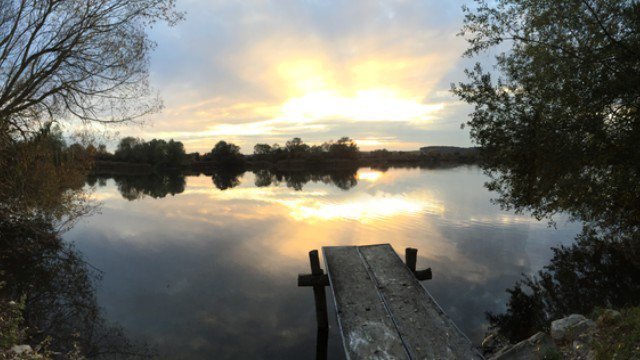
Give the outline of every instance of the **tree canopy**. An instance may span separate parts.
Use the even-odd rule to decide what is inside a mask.
[[[120,142],[114,154],[114,158],[119,161],[138,163],[145,163],[160,167],[180,167],[185,165],[186,161],[186,155],[183,143],[170,139],[169,141],[154,139],[148,142],[134,137],[124,137]]]
[[[216,161],[219,165],[234,166],[238,166],[243,163],[243,156],[240,152],[240,147],[232,143],[228,143],[222,140],[216,143],[209,154],[204,155],[205,160]]]
[[[343,137],[336,141],[331,141],[325,142],[320,145],[308,145],[300,137],[295,137],[285,143],[285,147],[281,147],[277,144],[270,145],[261,143],[254,145],[254,155],[261,159],[281,160],[282,159],[306,159],[312,161],[318,161],[324,159],[347,159],[354,160],[358,158],[359,154],[359,148],[353,139],[347,137]]]
[[[475,107],[468,122],[473,140],[480,145],[483,165],[492,179],[488,187],[499,192],[499,204],[518,211],[529,210],[538,218],[549,217],[558,212],[569,213],[585,225],[573,246],[556,248],[550,264],[533,277],[526,277],[509,290],[510,296],[505,314],[489,314],[490,324],[513,341],[518,341],[546,328],[551,320],[573,313],[588,313],[596,307],[638,306],[638,292],[640,237],[640,88],[640,2],[619,0],[500,0],[493,2],[478,0],[474,9],[467,9],[462,32],[470,42],[467,57],[490,51],[496,54],[495,68],[488,70],[479,64],[467,71],[468,81],[453,86],[454,93]]]
[[[157,21],[172,23],[180,19],[182,15],[174,10],[174,0],[88,0],[79,2],[74,0],[1,0],[0,5],[0,133],[25,134],[38,128],[39,122],[75,118],[85,121],[116,122],[126,121],[157,110],[160,105],[159,100],[151,94],[148,83],[149,51],[154,45],[146,33],[146,27]]]
[[[454,93],[476,107],[468,123],[473,140],[480,145],[486,168],[492,177],[489,187],[501,194],[499,201],[504,207],[532,211],[538,217],[550,216],[559,211],[569,212],[577,218],[597,225],[637,230],[640,223],[640,114],[640,7],[639,1],[609,0],[574,0],[561,2],[549,0],[501,0],[493,2],[477,0],[475,9],[467,9],[462,31],[470,45],[465,55],[473,56],[486,51],[497,52],[495,70],[487,70],[479,64],[467,71],[468,81],[453,86]]]

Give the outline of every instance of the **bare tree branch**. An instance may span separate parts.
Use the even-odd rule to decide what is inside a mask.
[[[173,0],[0,0],[0,128],[10,132],[24,132],[37,126],[41,117],[53,120],[76,117],[84,121],[113,122],[128,121],[160,109],[161,103],[157,97],[152,96],[148,84],[149,51],[155,46],[146,34],[146,28],[157,20],[172,24],[181,19],[182,14],[176,12]]]

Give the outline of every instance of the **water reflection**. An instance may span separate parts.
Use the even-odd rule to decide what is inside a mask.
[[[12,355],[6,351],[14,345],[28,344],[48,358],[110,358],[128,356],[147,356],[151,354],[146,347],[130,340],[123,329],[106,319],[96,295],[101,273],[87,262],[71,243],[62,239],[61,234],[72,227],[80,219],[96,211],[95,203],[89,199],[84,184],[89,163],[87,157],[77,150],[79,145],[66,146],[61,133],[52,129],[49,123],[39,131],[19,140],[13,139],[0,145],[0,358],[40,358],[39,354]]]
[[[102,357],[133,356],[149,357],[151,353],[147,347],[139,343],[131,342],[120,327],[109,325],[104,318],[96,299],[96,285],[100,278],[100,272],[88,265],[72,245],[63,242],[50,222],[41,217],[29,219],[0,218],[0,273],[4,282],[0,289],[0,298],[23,301],[24,309],[22,314],[26,328],[26,338],[22,340],[32,344],[41,344],[48,343],[46,349],[61,354],[71,354],[77,351],[83,356],[90,358]]]
[[[305,185],[310,182],[328,184],[333,185],[343,190],[348,190],[357,185],[357,169],[350,168],[348,169],[325,169],[298,171],[286,171],[274,169],[258,169],[253,172],[255,179],[253,184],[257,187],[262,187],[277,186],[283,182],[288,187],[298,191],[302,190]],[[221,190],[235,187],[240,184],[240,179],[245,172],[242,170],[215,171],[212,176],[214,185]]]
[[[163,198],[168,195],[176,195],[185,191],[185,181],[186,175],[181,173],[162,172],[164,173],[137,174],[89,175],[86,183],[91,186],[105,187],[108,179],[114,180],[121,195],[128,200],[138,200],[145,196],[149,196],[153,198]],[[254,172],[254,183],[256,187],[262,187],[277,186],[283,183],[289,188],[300,192],[308,182],[325,184],[335,186],[343,190],[348,190],[357,185],[359,176],[373,175],[382,173],[370,171],[362,175],[355,169],[307,171],[284,171],[268,169],[261,169]],[[213,184],[218,190],[225,190],[234,188],[241,184],[242,178],[246,171],[241,168],[227,168],[204,172],[204,176],[210,176]]]
[[[133,175],[122,174],[108,175],[89,175],[87,179],[87,184],[91,186],[99,185],[100,186],[106,186],[106,180],[110,178],[114,180],[121,195],[126,199],[131,201],[140,199],[145,196],[149,196],[153,198],[163,198],[168,195],[175,195],[184,192],[185,188],[185,175],[178,173],[164,173],[160,174],[152,173],[153,174]]]
[[[212,179],[213,183],[217,189],[222,190],[233,188],[240,184],[240,178],[244,172],[242,171],[224,170],[226,171],[218,171],[213,174]]]
[[[80,224],[66,235],[69,241],[75,240],[88,261],[104,271],[103,285],[98,292],[98,300],[112,320],[121,323],[132,335],[160,346],[159,352],[171,357],[208,358],[213,352],[220,358],[314,358],[316,338],[312,293],[295,287],[295,275],[307,270],[307,251],[329,245],[391,243],[397,251],[411,246],[419,249],[418,267],[433,267],[435,278],[425,285],[458,325],[477,342],[487,326],[484,314],[487,310],[502,311],[507,295],[503,290],[512,285],[522,273],[531,273],[541,268],[552,255],[548,247],[570,240],[578,229],[569,225],[556,231],[527,217],[501,211],[489,202],[491,196],[483,187],[485,176],[475,166],[449,169],[365,169],[337,174],[299,174],[268,172],[247,172],[237,177],[238,183],[222,191],[211,182],[214,174],[185,177],[184,191],[175,196],[160,198],[146,196],[134,201],[126,201],[120,192],[123,180],[107,180],[95,190],[95,198],[103,201],[102,214]],[[340,358],[342,353],[336,329],[331,328],[329,342],[329,358]]]
[[[500,314],[490,314],[489,318],[492,324],[498,327],[501,333],[514,342],[527,338],[541,329],[546,329],[551,321],[574,313],[589,314],[596,308],[622,308],[636,306],[640,295],[640,246],[636,234],[613,234],[586,228],[576,238],[576,243],[569,246],[556,249],[550,263],[534,277],[526,277],[518,282],[508,290],[510,295],[507,312]]]

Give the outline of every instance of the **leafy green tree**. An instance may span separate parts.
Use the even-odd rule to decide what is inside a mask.
[[[468,124],[474,141],[480,145],[485,167],[494,180],[488,186],[501,194],[499,201],[504,207],[532,211],[538,217],[550,216],[559,211],[569,212],[577,218],[602,226],[639,230],[640,217],[640,86],[640,2],[624,0],[572,0],[568,1],[536,0],[500,0],[494,3],[478,0],[476,10],[467,9],[462,33],[466,36],[470,45],[465,55],[472,56],[489,50],[498,52],[495,72],[486,70],[479,64],[467,71],[468,81],[453,87],[454,93],[475,107]]]

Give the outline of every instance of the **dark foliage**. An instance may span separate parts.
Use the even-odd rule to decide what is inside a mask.
[[[497,327],[501,333],[514,342],[522,340],[541,330],[547,330],[551,321],[573,313],[590,314],[596,307],[613,308],[622,308],[637,305],[640,298],[640,239],[624,236],[613,239],[608,235],[601,235],[592,230],[585,229],[573,246],[554,248],[554,255],[550,263],[534,277],[526,277],[507,291],[510,295],[507,312],[503,314],[487,314],[493,327]]]
[[[640,81],[640,3],[633,1],[578,0],[561,2],[544,0],[511,1],[501,0],[494,7],[481,0],[475,13],[468,10],[463,30],[471,45],[467,54],[472,55],[499,44],[511,45],[510,50],[497,56],[498,78],[478,65],[467,73],[470,81],[454,87],[454,92],[464,100],[476,106],[469,122],[472,137],[481,147],[485,167],[493,179],[490,188],[499,192],[501,205],[518,210],[530,210],[538,217],[549,216],[559,211],[568,212],[580,219],[608,227],[637,228],[640,220],[640,89],[637,85]]]
[[[146,143],[144,140],[131,137],[124,137],[120,142],[113,156],[113,160],[124,162],[149,164],[159,168],[179,168],[185,166],[188,162],[183,143],[171,139],[169,141],[154,139]],[[102,152],[102,159],[107,156]]]
[[[547,0],[501,0],[491,3],[479,0],[474,10],[467,9],[463,32],[471,45],[465,54],[471,56],[493,48],[508,49],[496,57],[497,71],[488,71],[478,64],[466,73],[470,81],[454,86],[453,90],[459,97],[475,106],[469,123],[472,138],[481,148],[483,165],[492,180],[487,186],[499,194],[497,202],[505,208],[531,212],[538,218],[550,217],[559,212],[568,213],[586,226],[573,247],[556,249],[551,263],[535,279],[525,278],[509,291],[511,297],[507,314],[489,316],[490,321],[513,340],[519,340],[548,326],[549,321],[573,312],[588,313],[595,307],[640,305],[638,249],[640,237],[640,86],[640,3],[636,1],[575,0],[562,2]]]
[[[357,169],[331,170],[316,169],[312,171],[290,171],[268,170],[257,170],[255,173],[255,185],[259,187],[268,186],[284,182],[286,186],[298,190],[302,190],[305,184],[309,182],[320,182],[326,184],[332,184],[343,190],[348,190],[357,185]]]
[[[274,163],[285,160],[301,160],[307,163],[317,163],[330,162],[337,159],[344,160],[357,160],[359,156],[359,149],[356,143],[348,137],[344,137],[335,142],[331,141],[318,145],[310,146],[300,139],[296,137],[286,142],[285,147],[281,147],[277,144],[270,145],[266,144],[255,144],[253,159],[261,161],[268,161]]]
[[[5,286],[0,289],[0,295],[4,299],[24,299],[23,317],[25,322],[27,343],[38,344],[50,338],[49,350],[65,354],[73,352],[76,345],[81,355],[91,358],[108,355],[150,355],[146,349],[129,341],[120,328],[108,325],[102,316],[95,297],[96,283],[100,278],[100,273],[89,266],[71,245],[63,242],[52,226],[51,222],[42,218],[23,220],[0,218],[0,273]]]
[[[240,177],[244,174],[244,170],[237,168],[232,167],[227,169],[221,169],[214,172],[212,176],[212,181],[215,187],[220,190],[224,190],[232,188],[238,186],[240,183]]]
[[[171,196],[184,192],[185,188],[185,181],[184,176],[174,173],[167,173],[163,174],[154,174],[147,176],[131,176],[115,175],[114,179],[122,196],[129,200],[134,200],[139,199],[146,195],[155,198],[163,198],[170,194]]]
[[[215,162],[217,166],[226,167],[240,167],[244,165],[244,156],[240,152],[240,147],[232,143],[228,143],[225,141],[220,141],[212,148],[211,152],[202,156],[202,160]]]

